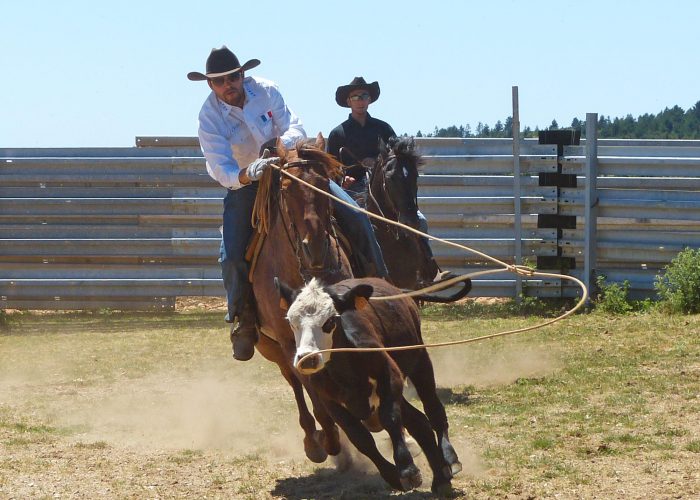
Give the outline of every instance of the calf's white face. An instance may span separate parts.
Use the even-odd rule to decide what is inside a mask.
[[[295,335],[296,349],[294,364],[297,365],[298,361],[308,354],[332,347],[333,333],[339,320],[338,314],[331,296],[323,290],[321,283],[313,278],[298,294],[288,309],[287,318]],[[302,365],[298,367],[300,372],[307,375],[317,372],[323,368],[330,358],[330,353],[321,353],[306,359]]]

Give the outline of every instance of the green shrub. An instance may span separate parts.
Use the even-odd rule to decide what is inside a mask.
[[[656,277],[655,287],[661,301],[660,306],[668,312],[681,313],[700,313],[700,249],[686,248],[677,255],[665,269],[664,275]]]
[[[598,290],[598,296],[595,301],[596,307],[604,312],[614,314],[625,314],[631,312],[634,308],[628,299],[628,293],[630,286],[630,282],[626,279],[622,284],[616,283],[607,283],[607,279],[605,275],[599,275],[596,279],[596,283]]]

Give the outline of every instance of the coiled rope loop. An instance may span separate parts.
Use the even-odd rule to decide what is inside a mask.
[[[466,279],[506,271],[525,277],[545,277],[569,280],[575,282],[582,290],[582,296],[573,308],[557,317],[547,321],[532,326],[494,333],[473,338],[444,342],[395,347],[353,348],[335,348],[320,350],[307,354],[296,363],[297,370],[302,362],[309,357],[326,352],[391,352],[433,347],[440,347],[471,343],[527,332],[553,324],[571,315],[584,305],[588,297],[588,290],[583,282],[572,276],[554,273],[546,273],[533,270],[525,266],[509,264],[470,247],[453,242],[427,234],[401,223],[370,212],[356,205],[352,204],[316,187],[305,181],[288,173],[281,167],[272,164],[272,167],[277,168],[281,173],[313,190],[322,194],[339,203],[365,214],[370,217],[399,227],[405,230],[429,239],[470,252],[499,265],[502,268],[474,272],[460,275],[415,291],[407,292],[390,296],[376,297],[369,297],[372,301],[393,300],[401,298],[419,296],[431,292],[442,290]]]

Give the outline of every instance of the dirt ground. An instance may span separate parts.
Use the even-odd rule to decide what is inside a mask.
[[[354,454],[351,467],[339,467],[331,460],[317,466],[304,458],[295,406],[289,388],[271,365],[257,355],[248,363],[236,363],[227,357],[204,361],[185,370],[166,367],[137,380],[124,375],[100,384],[66,377],[60,351],[44,368],[9,374],[0,369],[0,499],[51,498],[219,498],[278,499],[433,498],[429,491],[431,474],[422,454],[416,460],[424,475],[424,484],[418,490],[404,494],[390,491],[366,460]],[[503,427],[488,433],[465,424],[452,430],[453,441],[465,468],[454,480],[454,498],[562,499],[700,498],[700,470],[697,451],[641,445],[637,456],[615,454],[612,446],[585,434],[570,433],[563,457],[550,463],[547,450],[534,451],[526,465],[509,462],[508,457],[487,463],[489,452],[507,442]],[[475,385],[468,397],[478,401],[484,384],[510,384],[521,379],[535,379],[561,370],[556,353],[547,346],[534,346],[528,351],[503,348],[497,361],[487,363],[450,352],[435,351],[436,378],[447,387],[467,378]],[[683,441],[700,440],[700,391],[646,396],[654,401],[648,416],[638,424],[648,429],[656,419],[673,418],[674,427],[662,431]],[[217,299],[194,299],[178,304],[178,310],[197,309],[224,313],[224,301]],[[683,377],[700,381],[700,359],[687,364]],[[213,350],[229,349],[224,331]],[[388,443],[382,438],[381,448],[388,454]],[[518,468],[517,479],[513,480],[510,468]],[[551,466],[551,477],[541,471]],[[565,408],[554,408],[552,416]]]
[[[273,401],[267,405],[249,389],[255,376],[235,369],[231,378],[204,369],[187,374],[162,374],[140,381],[137,389],[126,381],[112,385],[109,394],[59,385],[45,389],[54,395],[55,406],[36,409],[40,421],[50,414],[57,424],[85,430],[70,436],[43,435],[22,437],[14,430],[0,427],[0,498],[13,499],[38,498],[183,498],[318,499],[393,498],[422,499],[433,498],[429,491],[430,472],[422,454],[416,460],[424,475],[424,487],[405,494],[389,491],[368,462],[355,454],[351,469],[339,473],[332,459],[317,467],[304,458],[295,412],[284,385],[272,382],[266,394]],[[546,482],[525,467],[516,483],[498,486],[503,471],[485,465],[482,456],[490,446],[498,443],[502,436],[471,435],[468,429],[458,429],[452,434],[465,470],[453,480],[455,498],[562,499],[700,498],[700,474],[695,453],[679,453],[671,462],[658,455],[645,453],[637,459],[599,454],[602,443],[590,442],[592,459],[570,459],[573,468],[586,461],[591,469],[583,473],[576,484],[557,476]],[[20,407],[31,400],[32,385],[15,388],[15,405]],[[670,400],[660,412],[673,411],[674,402]],[[533,462],[546,459],[544,452],[532,457]],[[698,422],[681,422],[677,425],[698,427]],[[380,442],[385,453],[390,450],[385,439]],[[483,483],[495,485],[492,491],[483,488]],[[70,409],[60,406],[70,401]]]

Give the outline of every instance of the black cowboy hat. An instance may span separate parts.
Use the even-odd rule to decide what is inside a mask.
[[[238,71],[246,71],[260,65],[259,59],[251,59],[241,66],[237,57],[225,45],[218,49],[214,48],[208,57],[206,63],[206,74],[195,72],[191,72],[187,74],[187,78],[192,81],[199,81],[222,76],[234,73]]]
[[[370,95],[372,102],[375,102],[378,98],[380,94],[380,88],[377,81],[367,84],[363,77],[355,77],[350,84],[338,87],[336,91],[335,98],[338,105],[342,107],[349,107],[347,100],[351,91],[362,89],[367,90]]]

